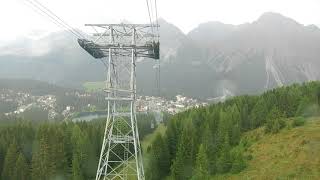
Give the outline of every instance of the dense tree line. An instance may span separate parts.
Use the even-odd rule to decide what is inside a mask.
[[[147,179],[154,180],[158,180],[167,178],[176,180],[197,179],[208,179],[211,175],[227,173],[238,173],[246,167],[246,162],[249,157],[244,156],[244,152],[247,147],[247,141],[241,141],[241,135],[245,132],[265,125],[265,133],[276,133],[284,127],[288,118],[297,116],[304,117],[320,115],[320,82],[310,82],[301,85],[296,84],[271,90],[259,96],[238,96],[221,103],[215,104],[205,107],[192,109],[174,116],[167,122],[167,129],[165,135],[158,135],[151,145],[150,152],[152,155],[148,165],[147,173]],[[300,125],[304,122],[298,119],[294,124]]]
[[[41,96],[49,94],[57,95],[57,96],[65,93],[66,92],[71,92],[71,89],[64,88],[56,85],[40,81],[28,79],[0,79],[0,89],[9,89],[17,92],[21,92],[21,90],[28,93],[32,94],[36,96]]]
[[[100,119],[89,122],[56,122],[34,121],[19,119],[2,119],[0,122],[0,180],[47,180],[60,179],[83,180],[94,179],[95,177],[103,136],[105,124],[105,119]],[[138,115],[139,124],[138,122],[139,133],[141,140],[147,134],[151,133],[154,130],[151,125],[154,121],[154,115]]]

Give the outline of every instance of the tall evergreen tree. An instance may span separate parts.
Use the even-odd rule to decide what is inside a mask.
[[[223,138],[223,143],[220,149],[219,156],[217,160],[216,167],[217,165],[217,172],[220,173],[225,173],[229,171],[231,167],[230,152],[231,147],[230,146],[229,140],[229,136],[226,135],[224,139]]]
[[[170,162],[171,160],[172,162],[176,155],[178,147],[179,131],[177,125],[177,121],[176,117],[173,117],[168,123],[166,134],[167,136],[168,147],[170,156]]]
[[[231,117],[232,127],[231,131],[230,142],[231,145],[236,145],[238,144],[240,140],[241,128],[241,117],[240,113],[236,104],[235,104],[230,108],[229,113],[231,113]]]
[[[14,171],[13,180],[30,180],[30,172],[29,165],[28,165],[24,156],[21,152],[18,157]]]
[[[176,157],[171,168],[173,171],[173,177],[177,179],[187,179],[191,177],[192,175],[192,171],[194,163],[196,151],[195,150],[196,146],[195,139],[196,135],[194,127],[192,123],[192,120],[188,119],[182,133],[181,137],[179,141],[178,150]]]
[[[201,179],[202,180],[208,180],[210,179],[209,168],[209,163],[208,159],[207,152],[204,145],[202,143],[199,148],[199,151],[197,155],[195,168],[194,170],[194,174],[192,178],[192,179],[197,180]]]
[[[86,135],[83,133],[78,125],[76,125],[73,127],[72,136],[73,150],[72,169],[72,179],[85,179],[85,172],[86,174],[85,164],[87,163],[87,159],[88,153],[87,155],[86,148],[87,144],[85,144],[85,141]]]
[[[203,131],[202,138],[201,142],[204,147],[204,149],[208,152],[206,152],[208,156],[210,174],[212,173],[213,175],[216,171],[215,164],[216,163],[217,155],[219,151],[217,144],[215,142],[216,134],[213,133],[210,128],[209,123],[206,123]]]
[[[318,105],[320,108],[320,85],[317,89],[317,99]]]
[[[249,114],[249,109],[248,104],[243,104],[242,107],[241,111],[240,109],[241,119],[241,130],[246,130],[250,129]]]
[[[180,149],[183,147],[179,147],[178,151],[171,167],[172,178],[175,180],[182,180],[186,179],[185,175],[184,166],[184,158],[185,158],[182,150]]]
[[[280,131],[285,125],[285,123],[283,119],[285,117],[284,113],[283,113],[276,107],[274,107],[270,112],[268,116],[267,117],[266,129],[264,130],[268,133],[269,132],[276,133]]]
[[[78,154],[74,154],[73,156],[72,165],[72,180],[85,180],[85,178],[83,174],[82,167],[81,169],[81,164]]]
[[[5,158],[2,174],[2,179],[5,180],[12,180],[15,172],[14,171],[16,166],[16,162],[18,155],[18,149],[16,141],[14,140],[12,144],[11,143],[7,151]]]
[[[263,125],[261,124],[265,123],[267,114],[268,114],[268,109],[267,104],[264,98],[262,97],[260,97],[258,101],[252,110],[250,116],[250,125],[251,129],[253,129],[257,127]]]
[[[160,133],[158,133],[155,138],[151,146],[151,154],[149,167],[148,172],[148,179],[153,180],[159,180],[164,178],[169,172],[170,168],[169,153],[167,145],[162,136]]]
[[[51,160],[50,168],[53,176],[55,177],[64,178],[62,177],[66,178],[69,169],[68,168],[66,153],[65,140],[66,136],[65,138],[64,132],[59,128],[61,127],[54,127],[56,128],[52,130],[52,134],[54,134],[54,136],[51,136],[50,151],[50,162]]]
[[[243,151],[244,151],[242,146],[238,145],[240,146],[237,146],[231,150],[230,154],[232,163],[231,172],[233,173],[237,173],[244,169],[246,166],[246,165],[243,155]]]
[[[5,158],[5,154],[6,148],[4,146],[3,137],[1,137],[0,140],[0,180],[2,180],[1,171],[2,173]]]
[[[35,144],[33,149],[32,164],[32,179],[34,180],[38,180],[40,179],[44,180],[48,180],[53,174],[50,168],[52,164],[51,165],[50,157],[49,142],[47,136],[42,136],[44,137],[41,137],[40,141]]]
[[[158,168],[158,164],[157,153],[156,155],[155,151],[151,150],[150,155],[150,160],[149,158],[148,165],[146,167],[146,179],[151,180],[159,180],[161,179],[160,174],[160,172]]]
[[[304,97],[300,100],[299,105],[296,112],[296,116],[309,116],[306,114],[308,106],[310,106],[312,104],[308,97]]]

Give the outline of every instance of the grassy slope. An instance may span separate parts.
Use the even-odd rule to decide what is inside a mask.
[[[238,174],[222,176],[216,176],[212,179],[281,179],[320,179],[320,118],[312,118],[307,120],[307,122],[304,126],[293,128],[287,128],[282,130],[277,134],[265,134],[262,128],[247,133],[244,137],[254,141],[248,150],[248,152],[254,157],[248,163],[248,167]]]
[[[147,150],[148,148],[156,137],[157,134],[159,133],[163,135],[165,134],[166,128],[163,124],[160,124],[154,132],[144,137],[142,143],[141,141],[142,148],[144,165],[148,165],[149,164],[150,154]],[[143,168],[146,169],[146,168],[147,167]]]
[[[163,135],[165,134],[166,128],[163,124],[160,124],[154,132],[150,134],[145,136],[142,141],[142,143],[141,141],[142,147],[144,154],[146,154],[148,146],[150,146],[153,140],[154,138],[155,140],[156,135],[159,133]]]
[[[94,92],[102,90],[105,86],[105,82],[101,81],[97,81],[99,82],[85,82],[83,85],[83,86],[87,92]]]

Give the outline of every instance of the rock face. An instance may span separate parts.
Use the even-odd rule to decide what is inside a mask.
[[[160,18],[161,64],[161,84],[162,94],[168,96],[179,94],[201,98],[225,97],[239,94],[254,93],[275,87],[293,83],[320,79],[320,29],[315,25],[304,26],[291,19],[275,13],[265,13],[257,20],[253,22],[236,26],[215,22],[209,22],[202,24],[187,34],[182,33],[178,28]],[[10,45],[0,47],[0,78],[28,78],[52,82],[65,86],[80,87],[84,81],[98,81],[104,78],[103,66],[78,47],[75,39],[67,38],[65,31],[48,35],[38,40],[24,39]],[[138,65],[138,92],[144,94],[152,94],[155,90],[155,79],[154,60],[140,59]]]
[[[236,26],[215,22],[210,22],[202,24],[187,34],[187,41],[178,48],[174,63],[162,65],[165,72],[167,68],[172,70],[177,69],[176,76],[171,76],[168,72],[161,75],[165,76],[163,82],[165,87],[175,87],[181,91],[192,95],[197,91],[199,96],[207,97],[222,96],[222,97],[237,94],[256,93],[268,89],[296,82],[311,81],[320,79],[320,35],[320,29],[313,25],[309,26],[302,25],[291,19],[275,13],[265,13],[257,20],[251,23]],[[171,66],[176,67],[173,69],[166,66]],[[168,77],[170,82],[166,82]]]

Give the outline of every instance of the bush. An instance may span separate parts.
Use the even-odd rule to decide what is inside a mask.
[[[267,133],[278,133],[281,129],[285,127],[286,123],[284,119],[285,117],[284,113],[280,111],[277,107],[273,107],[273,108],[269,113],[267,119],[265,131]]]
[[[296,117],[298,118],[294,118],[292,125],[294,127],[303,126],[305,123],[305,118],[301,117]]]
[[[230,154],[231,156],[232,165],[231,169],[231,173],[233,173],[235,174],[240,172],[247,167],[247,165],[245,159],[244,152],[244,148],[239,145],[232,149]]]
[[[269,119],[267,122],[265,131],[267,132],[265,133],[278,133],[281,129],[285,127],[286,124],[284,119],[282,118],[279,118],[275,119]]]

